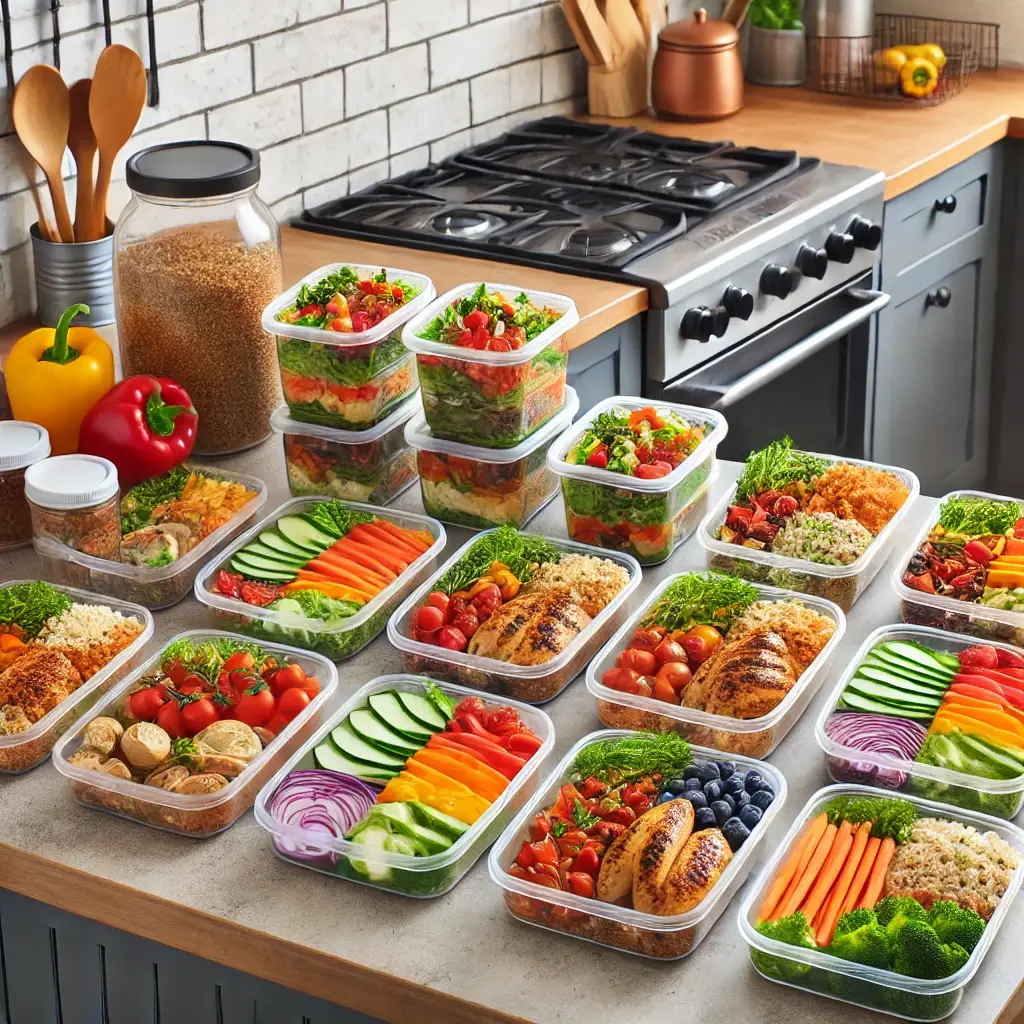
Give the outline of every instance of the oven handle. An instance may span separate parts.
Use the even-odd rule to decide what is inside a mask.
[[[861,325],[890,302],[891,297],[884,292],[860,289],[850,289],[847,294],[862,304],[827,326],[811,334],[802,341],[769,360],[728,386],[712,404],[712,408],[721,410],[735,404],[777,378],[815,353]]]

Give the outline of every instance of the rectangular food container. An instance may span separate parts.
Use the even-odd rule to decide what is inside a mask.
[[[1011,820],[1018,814],[1024,801],[1024,775],[1008,779],[992,779],[907,760],[883,753],[863,751],[844,745],[826,734],[826,726],[845,688],[873,648],[884,642],[903,641],[920,643],[935,650],[956,653],[977,643],[975,639],[927,627],[890,625],[881,627],[870,634],[844,671],[842,677],[823,708],[815,727],[816,740],[824,753],[829,776],[836,782],[865,784],[883,789],[912,793],[951,805]],[[992,646],[1013,650],[1012,645],[990,642]]]
[[[61,736],[107,692],[139,663],[143,649],[154,633],[154,620],[148,609],[140,605],[65,586],[57,586],[59,590],[77,603],[89,605],[105,605],[125,615],[140,619],[144,628],[137,638],[73,693],[25,731],[11,735],[0,735],[0,772],[20,775],[44,761]],[[0,591],[32,581],[14,580],[0,584]]]
[[[608,642],[587,669],[586,686],[597,699],[598,716],[603,725],[613,728],[643,731],[676,731],[692,743],[700,743],[718,750],[754,757],[768,757],[785,737],[802,714],[822,683],[830,660],[845,631],[847,621],[842,611],[831,602],[754,583],[759,600],[796,600],[808,608],[831,619],[836,629],[823,649],[803,673],[781,703],[768,714],[754,719],[743,720],[670,704],[653,698],[619,691],[603,685],[601,679],[606,670],[614,667],[616,657],[664,591],[678,578],[678,574],[666,579],[655,589],[642,606]]]
[[[278,644],[261,642],[261,646],[302,666],[306,673],[321,680],[321,690],[310,702],[247,767],[225,787],[211,794],[176,794],[132,780],[127,780],[69,763],[68,759],[81,745],[83,731],[92,719],[102,716],[117,717],[115,710],[137,681],[157,665],[164,648],[180,640],[202,641],[221,638],[247,642],[247,638],[216,630],[192,630],[175,635],[162,645],[159,652],[137,669],[72,731],[68,732],[54,751],[54,767],[70,780],[73,796],[81,804],[98,808],[114,815],[140,821],[162,830],[199,838],[212,836],[228,828],[251,806],[264,783],[281,765],[319,726],[325,706],[331,699],[337,686],[337,670],[331,662],[319,655],[300,651]]]
[[[579,752],[597,741],[630,736],[629,730],[601,730],[586,735],[574,745],[493,846],[487,863],[491,877],[504,891],[505,906],[513,917],[548,930],[570,934],[593,943],[655,959],[676,960],[688,956],[703,940],[751,872],[756,850],[786,800],[787,786],[783,775],[767,762],[737,756],[732,758],[740,769],[756,769],[772,786],[776,795],[752,835],[734,855],[708,896],[684,915],[659,916],[549,888],[512,876],[508,871],[529,832],[529,825],[537,814],[555,802],[560,787],[569,779],[572,765]],[[721,758],[721,752],[693,745],[693,758]]]
[[[509,524],[521,528],[554,497],[559,483],[545,461],[548,451],[558,434],[570,424],[579,407],[576,391],[567,386],[565,407],[536,432],[514,448],[486,449],[434,437],[421,410],[405,427],[405,439],[416,453],[423,505],[428,514],[448,523],[479,529]]]
[[[873,579],[893,549],[895,534],[921,492],[918,478],[908,470],[850,458],[839,458],[814,452],[806,453],[834,464],[845,463],[891,473],[903,482],[909,491],[908,498],[885,527],[877,534],[865,553],[849,565],[830,566],[725,542],[716,536],[735,494],[731,487],[720,503],[701,522],[697,535],[699,543],[706,549],[709,567],[757,582],[762,582],[827,599],[848,612]]]
[[[335,263],[318,268],[268,305],[261,316],[264,330],[275,336],[282,387],[291,415],[294,420],[348,430],[362,430],[374,426],[417,387],[413,359],[401,341],[402,326],[433,299],[435,292],[431,279],[415,272],[349,263]],[[312,285],[347,266],[369,279],[383,269],[389,282],[400,280],[419,289],[411,301],[367,331],[346,333],[280,322],[274,318],[294,302],[302,286]]]
[[[218,622],[226,625],[232,630],[262,641],[276,641],[320,653],[337,662],[354,655],[381,632],[393,610],[406,594],[431,572],[446,544],[446,532],[441,524],[427,516],[355,502],[346,502],[350,507],[374,514],[403,528],[428,531],[436,538],[434,544],[391,584],[353,615],[334,628],[326,630],[322,621],[272,611],[212,591],[211,586],[218,570],[227,566],[238,550],[285,515],[301,513],[322,498],[297,498],[286,502],[240,537],[219,556],[206,564],[195,580],[195,595],[200,602],[211,607]]]
[[[552,445],[548,454],[548,467],[561,478],[568,535],[575,540],[632,554],[643,566],[664,562],[676,548],[692,534],[706,509],[708,490],[715,466],[716,450],[729,431],[725,418],[715,411],[668,403],[652,403],[640,398],[617,396],[602,401]],[[646,480],[584,465],[575,465],[565,461],[570,450],[597,416],[616,406],[633,412],[653,405],[656,409],[670,411],[708,431],[698,448],[665,478]]]
[[[403,666],[407,671],[509,697],[530,704],[542,704],[554,698],[578,675],[600,646],[602,639],[623,622],[628,613],[629,599],[641,582],[641,568],[634,558],[624,553],[608,552],[562,539],[544,537],[560,552],[582,554],[605,558],[626,568],[630,574],[629,582],[588,626],[555,658],[537,666],[519,666],[462,651],[447,650],[412,639],[411,616],[422,605],[440,577],[453,565],[462,558],[477,540],[491,531],[486,531],[469,540],[427,581],[408,597],[388,621],[388,639],[401,653]]]
[[[270,428],[282,436],[287,477],[292,496],[326,495],[333,498],[387,504],[408,487],[416,477],[415,454],[405,440],[405,424],[418,410],[419,404],[414,396],[393,410],[383,421],[364,431],[350,431],[300,422],[289,416],[287,406],[278,407],[271,415]]]
[[[519,350],[504,353],[463,348],[421,337],[420,332],[451,303],[472,294],[480,284],[468,283],[449,290],[408,321],[401,336],[404,344],[415,353],[426,422],[435,437],[491,448],[509,448],[518,445],[560,410],[565,403],[566,371],[568,353],[567,332],[579,322],[575,303],[567,296],[488,282],[486,290],[512,297],[522,293],[538,308],[548,307],[563,312],[560,318]]]
[[[738,915],[739,931],[750,947],[750,958],[756,970],[768,980],[905,1019],[920,1021],[938,1021],[948,1016],[958,1007],[967,983],[974,977],[1010,910],[1024,877],[1024,866],[1018,867],[967,963],[953,975],[937,980],[925,980],[837,958],[818,949],[798,947],[765,937],[756,931],[757,911],[784,860],[804,826],[834,798],[842,796],[878,796],[878,790],[856,785],[834,785],[818,790],[799,813],[787,835],[776,848],[768,864],[748,888]],[[976,828],[980,832],[992,831],[1024,854],[1024,832],[1006,821],[905,795],[920,811]],[[780,968],[786,979],[779,978]]]
[[[989,641],[1002,641],[1017,647],[1024,647],[1024,613],[1005,610],[912,589],[904,584],[903,575],[912,556],[927,539],[932,528],[938,520],[938,508],[950,499],[979,498],[1023,504],[1019,499],[977,491],[962,490],[944,495],[927,515],[913,543],[895,564],[892,579],[893,586],[900,601],[901,618],[905,622],[968,635]]]
[[[500,798],[448,849],[438,854],[420,857],[381,851],[368,855],[366,847],[280,822],[270,815],[269,805],[278,787],[293,770],[315,768],[314,748],[373,694],[390,690],[421,694],[425,677],[398,674],[379,677],[362,686],[265,786],[257,797],[254,812],[257,821],[271,836],[276,854],[290,863],[373,887],[417,898],[434,898],[450,891],[485,852],[537,787],[539,772],[554,745],[554,726],[545,712],[505,698],[500,703],[515,709],[523,722],[542,740],[542,745],[501,794]],[[371,861],[375,869],[391,868],[391,881],[371,882],[350,867],[348,858],[356,854],[358,861]],[[439,688],[455,700],[477,695],[472,690],[440,682]]]
[[[167,608],[180,602],[191,590],[202,565],[220,545],[236,535],[256,516],[266,502],[267,488],[263,481],[250,475],[189,463],[185,466],[216,479],[237,482],[256,495],[226,522],[200,541],[182,557],[166,565],[156,567],[115,562],[81,552],[50,536],[36,536],[33,541],[45,578],[63,584],[69,584],[142,605],[152,610]]]

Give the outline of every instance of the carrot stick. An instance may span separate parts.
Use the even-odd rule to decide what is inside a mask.
[[[390,582],[397,578],[397,575],[377,560],[362,547],[354,542],[349,542],[346,537],[327,550],[343,552],[349,559],[378,575],[386,579]]]
[[[384,544],[408,554],[412,556],[411,560],[415,560],[421,552],[405,540],[395,537],[375,524],[363,523],[349,532],[357,537],[365,537],[375,542]]]
[[[866,848],[872,823],[866,820],[860,826],[854,835],[850,851],[819,915],[819,926],[816,932],[816,941],[819,946],[825,946],[830,943],[839,917],[839,911],[844,902]]]
[[[794,895],[822,838],[828,830],[827,816],[825,822],[818,831],[817,835],[809,847],[803,851],[800,862],[794,875],[776,906],[772,916],[781,916],[782,907],[786,905]]]
[[[808,826],[794,845],[788,857],[776,877],[758,912],[758,924],[770,917],[795,875],[801,874],[810,858],[816,845],[827,825],[827,816],[823,812],[809,822]]]
[[[418,533],[401,528],[383,518],[379,518],[372,524],[391,534],[398,539],[420,550],[420,554],[429,549],[429,544],[425,543],[422,538]]]
[[[390,542],[367,534],[360,534],[355,537],[351,536],[360,527],[356,527],[350,534],[352,540],[358,542],[373,551],[375,557],[394,571],[403,572],[418,555],[414,555],[407,549],[400,549],[390,544]]]
[[[322,553],[318,558],[321,562],[325,562],[338,567],[358,577],[366,585],[372,583],[382,588],[387,585],[390,581],[381,575],[364,567],[351,559],[347,555],[332,548]]]
[[[844,819],[840,825],[834,842],[818,876],[806,899],[800,908],[809,921],[813,921],[821,908],[830,890],[840,873],[853,843],[852,823]]]
[[[804,901],[808,892],[818,876],[834,843],[838,830],[835,825],[829,824],[818,842],[803,874],[795,883],[792,894],[787,897],[781,907],[776,909],[772,919],[787,917],[796,912]]]
[[[338,582],[343,582],[357,589],[375,594],[382,588],[381,584],[372,582],[354,572],[342,561],[321,557],[308,564],[307,571],[313,571],[329,577]]]
[[[895,852],[896,846],[894,840],[888,836],[881,840],[880,847],[862,896],[858,903],[858,907],[872,908],[880,901],[889,865]]]
[[[356,553],[362,557],[372,559],[379,567],[380,572],[388,572],[397,577],[408,565],[406,557],[392,549],[387,549],[382,545],[374,543],[363,543],[347,536],[344,540],[345,547],[339,550]]]
[[[874,863],[882,840],[875,837],[869,837],[864,853],[851,885],[840,907],[840,917],[856,907]]]

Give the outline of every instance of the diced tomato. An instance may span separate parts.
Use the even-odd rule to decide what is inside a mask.
[[[229,572],[225,570],[219,570],[216,577],[216,586],[217,590],[220,594],[234,598],[239,598],[243,577],[239,574]]]

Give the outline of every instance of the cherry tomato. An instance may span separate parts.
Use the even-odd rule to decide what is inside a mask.
[[[320,693],[321,688],[321,684],[318,678],[307,676],[305,680],[297,688],[308,694],[311,699]]]
[[[210,698],[202,697],[197,700],[186,703],[180,712],[181,723],[187,735],[195,735],[219,719],[216,706]]]
[[[641,677],[639,673],[629,668],[620,667],[607,670],[602,674],[602,684],[610,688],[629,693],[638,693],[637,684]]]
[[[287,690],[301,685],[306,680],[306,674],[299,664],[291,664],[277,671],[270,682],[271,693],[277,697]]]
[[[234,717],[239,721],[251,727],[262,726],[275,712],[275,698],[269,689],[262,689],[255,693],[243,693],[234,712]]]
[[[163,705],[156,716],[156,723],[173,739],[182,738],[186,733],[177,701],[171,700]]]
[[[692,678],[692,673],[688,665],[681,662],[666,662],[658,671],[656,679],[660,682],[664,681],[677,693],[683,690],[690,682]]]
[[[574,871],[567,874],[567,881],[570,891],[575,894],[582,897],[593,898],[595,890],[594,878],[589,874]]]
[[[463,317],[463,323],[465,327],[471,330],[475,330],[480,327],[486,327],[489,323],[490,317],[486,312],[477,309],[472,311]]]
[[[689,635],[681,642],[686,655],[686,659],[689,663],[699,665],[709,657],[711,653],[710,649],[705,638],[699,636]]]
[[[585,846],[577,855],[573,864],[573,871],[593,875],[598,871],[600,860],[597,852],[593,847]]]
[[[478,617],[471,611],[467,611],[456,616],[452,619],[451,626],[462,633],[467,639],[472,637],[479,627],[480,623]]]
[[[417,628],[424,632],[431,632],[441,628],[444,624],[445,617],[441,610],[434,606],[429,604],[421,607],[417,610],[415,623]]]
[[[277,712],[286,722],[290,722],[297,715],[310,703],[310,697],[304,690],[293,687],[282,694],[277,703]]]
[[[438,609],[442,614],[444,621],[448,621],[448,614],[451,601],[448,595],[441,591],[434,591],[429,594],[427,600],[428,605]]]
[[[591,467],[603,469],[607,467],[608,463],[608,458],[607,451],[600,448],[598,448],[587,457],[586,464]]]
[[[647,629],[638,629],[634,634],[629,646],[633,649],[652,652],[652,654],[664,638],[664,633],[658,631],[658,628],[649,628]]]
[[[467,645],[467,638],[461,630],[452,626],[446,626],[439,630],[437,636],[437,642],[438,646],[454,651],[464,651]]]
[[[679,698],[676,692],[668,681],[657,676],[652,693],[654,698],[660,701],[675,704],[679,704]]]
[[[176,688],[182,693],[187,695],[197,693],[210,692],[210,686],[205,678],[195,673],[189,673]]]
[[[488,583],[473,595],[470,603],[475,607],[483,604],[496,602],[499,606],[502,601],[501,591],[499,586],[494,583]]]
[[[632,669],[641,675],[646,675],[656,673],[657,663],[655,654],[646,650],[630,648],[620,653],[616,660],[616,667]]]
[[[722,634],[714,627],[710,625],[702,624],[696,626],[689,632],[688,636],[699,637],[705,640],[709,654],[714,652],[723,639]]]
[[[664,477],[668,475],[672,472],[672,466],[668,463],[660,460],[652,463],[643,464],[636,466],[635,475],[638,479],[655,479]]]
[[[163,667],[164,673],[169,677],[176,686],[181,683],[188,674],[188,670],[177,657]]]
[[[129,697],[129,710],[132,717],[140,721],[154,721],[167,699],[166,693],[163,687],[158,685],[138,690]]]
[[[665,638],[658,646],[653,653],[656,659],[659,664],[664,664],[672,662],[687,662],[687,657],[686,652],[682,646],[674,641]]]
[[[276,712],[262,727],[265,730],[276,736],[285,728],[288,723],[281,714]]]
[[[418,641],[430,645],[437,645],[437,630],[424,632],[413,626],[412,629],[413,638]]]
[[[247,651],[237,651],[228,657],[221,670],[230,672],[235,669],[248,669],[250,670],[255,668],[255,662],[252,654]]]

